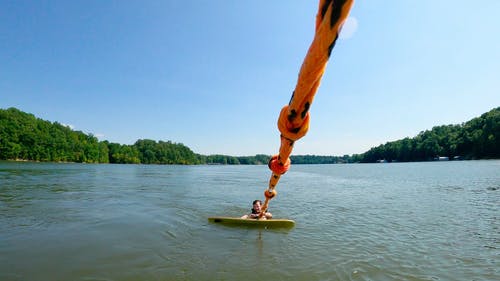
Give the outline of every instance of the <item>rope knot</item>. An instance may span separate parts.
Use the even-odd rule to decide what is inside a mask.
[[[289,170],[291,163],[291,162],[290,158],[286,158],[288,159],[283,163],[282,162],[279,156],[280,155],[273,155],[268,164],[269,169],[274,173],[278,175],[281,175],[285,173]]]
[[[265,198],[269,200],[270,199],[274,198],[277,194],[277,191],[274,189],[269,189],[264,192],[264,194]]]
[[[295,141],[303,137],[307,132],[309,128],[309,114],[307,111],[300,115],[300,116],[294,111],[289,112],[289,106],[287,105],[282,108],[278,121],[278,128],[282,135],[288,139]],[[293,123],[297,123],[297,120],[301,119],[302,121],[299,126],[294,126]]]

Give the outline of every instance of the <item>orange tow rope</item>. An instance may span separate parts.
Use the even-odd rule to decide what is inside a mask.
[[[278,121],[278,128],[280,132],[281,143],[279,153],[271,158],[268,165],[272,173],[269,183],[269,187],[264,193],[265,199],[260,216],[261,218],[267,210],[270,200],[275,197],[277,193],[275,188],[282,174],[287,172],[291,164],[289,157],[292,151],[294,142],[301,138],[307,133],[309,126],[309,109],[311,105],[315,94],[319,86],[321,78],[325,70],[327,62],[334,47],[342,26],[348,15],[354,1],[352,0],[320,0],[319,5],[319,9],[316,18],[316,25],[315,36],[302,65],[299,74],[297,84],[291,98],[289,104],[283,107],[280,113]]]

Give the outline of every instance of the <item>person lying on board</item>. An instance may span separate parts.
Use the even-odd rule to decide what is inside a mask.
[[[263,216],[259,218],[261,211],[262,200],[254,200],[252,204],[253,204],[253,207],[250,214],[245,215],[240,218],[245,219],[270,219],[272,218],[272,214],[269,212],[265,212]]]

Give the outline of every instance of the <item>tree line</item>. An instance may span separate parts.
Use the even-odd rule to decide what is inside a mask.
[[[16,159],[40,161],[87,162],[85,163],[102,162],[108,162],[108,146],[104,143],[98,141],[96,137],[72,130],[68,127],[56,122],[53,123],[39,119],[31,114],[26,113],[14,108],[10,108],[6,110],[0,110],[0,159]]]
[[[25,160],[55,162],[101,163],[142,164],[214,164],[243,165],[267,164],[270,159],[269,155],[260,154],[253,156],[204,155],[194,153],[191,149],[182,144],[169,141],[157,141],[145,139],[138,140],[132,145],[128,145],[99,140],[91,134],[73,130],[67,126],[59,123],[46,121],[14,108],[0,109],[0,160]],[[375,162],[381,160],[407,162],[412,161],[424,161],[431,160],[439,156],[445,156],[451,158],[457,156],[464,159],[500,158],[500,106],[480,116],[460,125],[447,125],[434,127],[430,130],[422,132],[413,138],[406,138],[377,146],[362,154],[338,156],[291,155],[292,164],[324,164],[370,162]]]
[[[421,132],[415,137],[398,140],[379,145],[362,154],[357,156],[360,162],[374,162],[382,160],[390,162],[397,161],[401,162],[418,161],[429,161],[441,157],[446,157],[449,159],[500,159],[500,106],[486,113],[465,123],[458,125],[445,125],[433,127],[432,129]]]
[[[98,140],[95,136],[74,130],[57,122],[52,123],[35,117],[34,115],[23,112],[15,108],[10,108],[6,110],[0,109],[0,160],[23,160],[57,162],[99,163],[170,164],[200,164],[202,158],[183,144],[168,141],[138,140],[132,145],[127,145]]]

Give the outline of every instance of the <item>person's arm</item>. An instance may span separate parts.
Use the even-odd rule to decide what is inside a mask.
[[[253,214],[253,213],[249,215],[249,218],[254,218],[254,219],[259,217],[259,214]]]
[[[271,219],[272,218],[272,214],[268,212],[267,213],[266,211],[265,216],[267,219]]]

